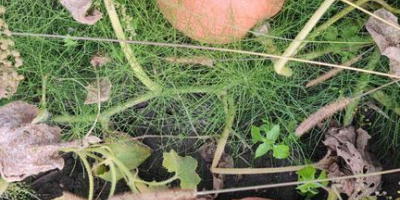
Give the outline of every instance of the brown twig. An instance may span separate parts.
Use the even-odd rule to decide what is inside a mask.
[[[306,88],[308,88],[319,84],[335,76],[344,70],[345,69],[338,68],[334,68],[326,73],[312,80],[307,83]],[[354,64],[358,62],[362,59],[362,56],[360,55],[342,64],[344,66],[349,66],[349,67]]]

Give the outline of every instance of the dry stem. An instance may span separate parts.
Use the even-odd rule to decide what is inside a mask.
[[[120,41],[120,46],[121,46],[127,60],[130,65],[136,76],[149,90],[153,91],[157,91],[161,89],[161,86],[151,80],[146,74],[139,63],[138,62],[131,48],[127,43],[121,42]],[[111,22],[116,35],[119,40],[126,40],[126,36],[125,35],[113,2],[113,0],[104,0],[104,3],[108,13]]]
[[[316,25],[323,15],[330,7],[335,1],[336,0],[325,0],[321,6],[319,8],[314,14],[304,27],[301,32],[297,35],[295,39],[285,51],[282,56],[285,57],[292,57],[296,52],[298,48],[302,43],[302,40],[306,39],[306,38],[310,33],[311,31]],[[282,58],[284,59],[279,59],[275,64],[274,66],[277,73],[281,75],[287,76],[291,76],[292,72],[290,68],[286,68],[285,66],[288,61],[290,61],[286,58]]]

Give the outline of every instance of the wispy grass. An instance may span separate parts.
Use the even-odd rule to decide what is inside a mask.
[[[259,125],[264,118],[283,127],[284,135],[293,134],[294,130],[291,124],[298,124],[311,113],[340,97],[351,96],[360,77],[359,73],[346,71],[318,86],[305,90],[307,81],[330,69],[307,64],[289,63],[295,73],[293,77],[287,78],[276,75],[271,60],[230,53],[135,45],[132,47],[140,63],[152,79],[166,88],[213,85],[222,88],[228,88],[227,93],[234,98],[237,106],[237,113],[234,130],[250,143],[250,128],[252,124]],[[38,103],[42,94],[41,87],[44,75],[49,77],[46,92],[48,109],[54,115],[70,115],[87,116],[96,114],[96,106],[83,105],[86,93],[84,87],[95,78],[95,74],[89,62],[91,57],[99,51],[112,58],[112,62],[99,69],[100,76],[108,77],[113,84],[112,99],[101,106],[105,109],[146,92],[146,88],[135,77],[120,48],[117,44],[78,41],[76,44],[61,40],[15,37],[16,46],[21,52],[26,64],[19,70],[26,78],[13,100],[18,99]],[[224,126],[225,116],[223,105],[218,94],[184,94],[159,97],[129,109],[112,117],[112,127],[135,136],[143,134],[212,135],[219,134]],[[6,20],[13,31],[95,37],[115,38],[107,16],[94,26],[86,26],[77,24],[57,1],[0,0],[0,4],[7,7]],[[266,36],[259,38],[249,36],[241,42],[230,44],[223,47],[269,53],[281,54],[291,41],[283,39],[294,38],[323,0],[288,0],[282,12],[270,21],[272,29]],[[192,41],[171,27],[156,7],[154,1],[141,0],[137,1],[120,0],[116,2],[126,6],[128,13],[136,21],[135,40],[177,43],[188,43],[201,44]],[[385,155],[387,150],[398,148],[400,144],[399,129],[400,120],[398,116],[383,108],[390,116],[390,121],[378,115],[368,131],[374,136],[373,147],[385,146],[390,148],[380,149],[380,155]],[[321,139],[321,130],[313,130],[309,140],[300,141],[290,135],[284,140],[294,148],[293,162],[302,163],[304,159],[312,157],[314,148]],[[213,58],[216,62],[215,67],[181,65],[165,62],[164,57],[186,57],[195,55]],[[92,124],[88,123],[63,124],[65,139],[78,138],[83,137]],[[340,51],[355,44],[344,44],[322,43],[324,37],[317,37],[318,43],[311,43],[299,54],[308,54],[334,46]],[[339,29],[355,21],[361,26],[369,18],[365,14],[355,11],[334,25]],[[341,58],[338,53],[328,54],[329,52],[316,60],[332,63],[340,63]],[[338,2],[324,16],[322,22],[344,8],[345,4]],[[240,144],[233,135],[230,145],[235,158],[241,153]],[[370,87],[378,86],[388,81],[384,78],[371,76]],[[399,86],[384,89],[393,98],[399,100]],[[272,40],[277,49],[274,53],[262,41],[271,37],[283,38]],[[383,58],[376,70],[384,72],[388,71],[387,60]],[[357,66],[362,68],[368,61],[368,54]],[[165,143],[165,148],[180,141],[170,140]],[[394,0],[387,2],[400,8],[400,3]],[[96,134],[103,134],[100,129],[96,129]],[[1,100],[0,104],[5,104],[7,100]],[[360,35],[366,35],[362,28]],[[102,13],[106,13],[102,6]],[[368,50],[363,48],[359,52]]]

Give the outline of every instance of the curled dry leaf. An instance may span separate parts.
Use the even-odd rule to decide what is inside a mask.
[[[400,75],[400,32],[399,30],[380,21],[373,17],[371,17],[367,23],[366,27],[368,31],[371,35],[378,46],[382,54],[386,56],[390,59],[390,73],[396,75]],[[374,14],[394,24],[398,25],[398,18],[394,15],[388,11],[384,9],[380,9],[376,11],[375,10]]]
[[[64,165],[63,159],[58,156],[58,149],[65,147],[76,146],[77,142],[65,143],[60,143],[60,133],[61,131],[59,127],[52,127],[43,123],[35,124],[30,123],[35,119],[39,112],[38,107],[22,102],[13,102],[0,108],[0,171],[2,178],[9,182],[20,181],[29,176],[54,169],[62,169]]]
[[[93,56],[90,62],[93,67],[99,67],[103,66],[109,62],[111,60],[108,57],[96,55],[94,56]]]
[[[60,2],[72,15],[74,19],[78,22],[83,23],[81,24],[93,25],[99,20],[102,18],[102,14],[99,10],[94,10],[90,11],[89,10],[92,4],[92,0],[60,0]],[[88,10],[90,14],[88,14]]]
[[[259,27],[255,28],[253,32],[250,32],[256,37],[260,37],[266,34],[271,30],[271,26],[270,23],[267,22]]]
[[[330,128],[327,132],[325,136],[326,137],[324,143],[328,150],[327,155],[318,163],[319,167],[326,170],[329,178],[345,176],[351,175],[371,173],[381,171],[381,166],[372,156],[366,149],[367,143],[371,136],[361,128],[357,130],[351,126],[344,128]],[[381,176],[368,176],[370,177],[365,177],[335,181],[333,182],[341,192],[345,193],[352,199],[361,199],[368,196],[377,190],[381,181]]]
[[[200,152],[201,156],[206,162],[208,167],[210,167],[213,160],[216,149],[216,145],[214,141],[213,141],[205,143],[200,149]],[[223,153],[219,162],[217,166],[219,168],[232,168],[234,167],[234,163],[233,159],[229,154]],[[219,190],[224,188],[224,182],[225,178],[223,174],[213,174],[213,189],[215,190]]]
[[[96,80],[89,84],[86,88],[88,92],[85,102],[85,104],[96,104],[99,102],[104,102],[108,100],[110,98],[112,85],[110,80],[107,78],[100,78],[99,83],[99,87],[97,80]]]
[[[212,59],[205,57],[179,57],[181,58],[175,57],[166,57],[165,60],[172,63],[181,64],[195,64],[202,65],[210,67],[213,67],[214,63],[213,59]]]

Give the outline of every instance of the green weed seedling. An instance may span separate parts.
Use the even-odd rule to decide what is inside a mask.
[[[317,170],[312,166],[308,166],[296,172],[298,175],[298,180],[301,181],[310,181],[317,180],[326,179],[326,172],[322,171],[316,179],[316,174]],[[297,187],[301,194],[302,194],[308,197],[306,198],[312,198],[310,197],[314,196],[319,193],[318,188],[322,188],[328,184],[328,180],[323,182],[309,183],[302,184],[298,186]]]
[[[199,183],[200,183],[201,179],[197,173],[196,172],[197,164],[198,166],[197,160],[189,156],[183,157],[179,156],[174,150],[169,151],[168,153],[164,152],[163,155],[164,158],[163,162],[163,166],[171,173],[175,173],[174,177],[171,179],[179,179],[180,181],[180,187],[183,189],[191,189],[196,188]]]
[[[268,124],[265,124],[259,127],[253,126],[252,127],[251,132],[252,136],[252,140],[254,144],[260,142],[262,143],[257,147],[255,158],[261,157],[267,153],[271,150],[273,151],[273,157],[279,159],[284,159],[288,157],[290,153],[290,147],[284,144],[278,144],[277,141],[279,137],[280,133],[280,126],[278,125],[273,125],[271,129]]]

